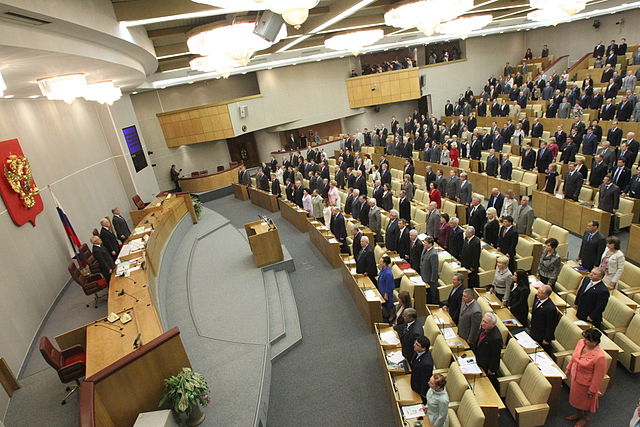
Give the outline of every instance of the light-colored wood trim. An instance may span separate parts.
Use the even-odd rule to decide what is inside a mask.
[[[209,104],[191,107],[183,109],[177,110],[168,111],[156,114],[157,117],[159,117],[173,114],[191,111],[201,109],[231,104],[232,103],[244,101],[252,99],[262,98],[264,96],[261,94],[252,95],[243,97],[236,98],[229,100],[222,101],[218,103]]]
[[[417,67],[420,69],[425,69],[434,67],[443,66],[451,64],[456,63],[466,62],[468,60],[465,58],[461,59],[446,62],[442,62],[433,64],[428,64]]]
[[[4,358],[0,358],[0,382],[4,388],[10,398],[13,394],[13,392],[21,387],[12,371],[6,362]]]

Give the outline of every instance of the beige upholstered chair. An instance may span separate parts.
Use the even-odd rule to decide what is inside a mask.
[[[532,228],[532,237],[539,241],[544,242],[548,237],[552,224],[549,222],[540,218],[536,218],[533,223]]]
[[[453,359],[453,354],[449,346],[443,336],[440,333],[432,344],[432,356],[434,364],[434,369],[444,372],[448,370],[451,363]]]
[[[566,264],[563,264],[557,279],[555,286],[556,293],[557,293],[569,303],[573,303],[575,300],[575,294],[583,278],[581,274]]]
[[[512,180],[517,182],[521,182],[524,175],[524,171],[519,169],[513,169],[512,174]]]
[[[528,272],[532,267],[533,259],[532,252],[533,254],[534,245],[532,241],[528,239],[519,238],[516,248],[516,265],[517,269],[522,269]]]
[[[432,346],[436,342],[437,337],[441,335],[440,329],[433,316],[429,315],[425,320],[423,328],[424,335],[428,338]]]
[[[632,309],[619,299],[615,298],[609,298],[607,305],[603,313],[602,330],[609,338],[613,339],[616,334],[621,333],[625,333],[634,315],[634,310]]]
[[[414,182],[418,187],[420,189],[425,189],[426,187],[425,178],[423,175],[419,175],[415,174],[414,177]]]
[[[500,385],[500,393],[501,397],[507,396],[506,395],[507,388],[509,383],[520,378],[527,366],[531,361],[526,352],[518,342],[517,340],[511,339],[508,343],[501,358],[498,373],[498,381]]]
[[[455,217],[456,215],[456,203],[452,201],[447,199],[443,199],[442,211],[443,213],[447,213],[450,217]]]
[[[635,314],[629,324],[626,332],[615,334],[613,341],[624,351],[618,354],[618,360],[630,373],[636,373],[640,372],[640,314]]]
[[[591,203],[592,201],[593,196],[593,192],[592,188],[582,187],[579,194],[578,199],[579,203]]]
[[[452,288],[453,288],[452,281],[453,276],[456,272],[453,266],[448,262],[444,262],[441,270],[439,275],[438,284],[438,291],[439,301],[443,301],[447,300]]]
[[[520,191],[521,195],[525,195],[529,196],[533,194],[533,191],[537,189],[538,184],[537,183],[538,178],[536,173],[527,171],[523,174],[522,181],[520,181]]]
[[[399,211],[399,198],[395,196],[392,196],[393,205],[393,209]],[[399,194],[399,189],[397,193],[394,189],[394,194]]]
[[[618,211],[615,214],[615,218],[617,222],[617,228],[621,229],[630,227],[634,216],[633,209],[634,203],[631,199],[625,198],[620,198]]]
[[[374,247],[374,255],[376,260],[378,260],[382,257],[386,255],[386,250],[380,246],[376,245]]]
[[[493,281],[495,274],[497,259],[493,254],[486,250],[482,249],[480,257],[480,264],[478,273],[479,281],[479,286],[484,287],[490,285]]]
[[[640,267],[637,266],[625,260],[623,272],[620,278],[617,283],[617,288],[622,291],[629,295],[640,291]]]
[[[556,225],[552,225],[549,231],[548,238],[554,238],[558,240],[559,244],[556,250],[558,254],[561,258],[566,259],[568,251],[568,242],[567,242],[569,231],[561,227]]]
[[[535,364],[529,364],[526,368],[520,380],[516,381],[510,383],[507,390],[505,403],[519,427],[526,427],[541,426],[545,424],[549,411],[549,407],[547,403],[552,387],[540,370]]]
[[[581,339],[582,331],[580,327],[572,322],[567,316],[562,316],[557,325],[555,332],[555,338],[551,343],[551,345],[557,365],[562,368],[566,365],[564,361],[568,357],[570,357],[578,341]]]
[[[414,300],[415,292],[415,284],[405,275],[401,275],[400,286],[393,291],[394,296],[394,300],[398,300],[398,293],[401,291],[407,291],[411,297],[413,303]]]
[[[424,196],[424,190],[418,189],[416,189],[414,195],[414,200],[421,202]],[[414,176],[417,177],[417,176],[418,175]],[[423,178],[422,178],[423,180],[425,179]]]
[[[411,221],[411,225],[419,234],[426,232],[426,222],[427,216],[425,211],[421,209],[416,209],[414,217],[413,215]]]
[[[449,398],[449,408],[458,408],[466,390],[469,390],[469,384],[466,378],[462,372],[457,362],[452,362],[446,375],[447,382],[445,388]]]
[[[479,404],[478,403],[474,394],[471,390],[464,391],[464,393],[460,404],[456,410],[449,408],[448,415],[450,427],[474,427],[483,426],[485,421],[485,416]]]

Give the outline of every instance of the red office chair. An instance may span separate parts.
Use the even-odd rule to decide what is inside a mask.
[[[98,236],[99,238],[100,234],[98,230],[96,229],[98,228],[95,228],[92,231],[92,235],[94,236]]]
[[[224,171],[224,167],[223,165],[219,165],[218,167],[217,165],[217,172],[219,172]]]
[[[208,174],[208,170],[202,170],[201,172],[200,170],[200,175],[206,175]]]
[[[79,247],[78,254],[78,260],[80,267],[88,266],[92,274],[93,273],[100,273],[101,271],[99,265],[93,256],[92,251],[88,248],[87,244],[83,244],[83,245]]]
[[[45,336],[42,336],[39,343],[40,352],[47,363],[57,371],[60,380],[64,385],[75,380],[76,384],[65,389],[68,393],[60,404],[64,405],[70,396],[79,389],[79,380],[85,376],[86,366],[86,353],[82,346],[76,345],[61,351],[55,348],[49,339]]]
[[[143,202],[140,196],[136,194],[136,195],[132,197],[132,200],[138,209],[139,210],[141,210],[145,208],[149,203],[147,202],[148,203]]]
[[[80,285],[87,296],[92,295],[94,296],[94,308],[98,307],[97,303],[99,299],[104,298],[107,294],[101,295],[98,293],[107,287],[107,281],[99,274],[92,274],[84,277],[74,262],[68,264],[68,271],[75,282]],[[90,304],[86,304],[86,308],[90,306]]]

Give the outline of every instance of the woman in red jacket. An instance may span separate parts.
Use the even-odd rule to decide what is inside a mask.
[[[436,187],[435,181],[432,181],[429,185],[430,189],[429,192],[429,196],[430,202],[436,202],[438,210],[439,209],[441,208],[441,194],[439,190]]]
[[[459,167],[459,160],[458,162],[459,154],[459,150],[457,144],[458,143],[453,142],[449,151],[450,162],[450,166],[453,167]]]
[[[576,414],[565,418],[570,421],[576,421],[575,426],[586,426],[590,420],[588,413],[595,413],[598,406],[599,389],[606,373],[606,364],[605,353],[599,345],[602,333],[595,328],[586,330],[582,333],[583,338],[577,344],[566,370],[567,375],[571,377],[571,383],[569,403],[578,410]]]

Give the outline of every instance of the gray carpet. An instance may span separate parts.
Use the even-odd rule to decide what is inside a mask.
[[[256,220],[258,212],[272,217],[278,226],[281,241],[288,249],[296,262],[296,272],[289,273],[299,314],[303,337],[303,341],[274,363],[272,373],[268,424],[272,426],[325,426],[366,425],[389,426],[394,424],[386,390],[376,357],[376,341],[357,311],[349,294],[344,287],[338,270],[334,270],[310,242],[307,234],[300,232],[280,217],[279,213],[272,214],[247,202],[241,202],[229,196],[206,204],[210,208],[229,218],[236,227],[240,227],[245,223]]]

